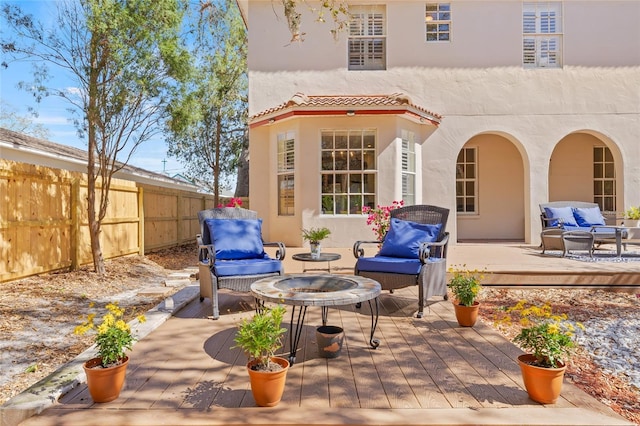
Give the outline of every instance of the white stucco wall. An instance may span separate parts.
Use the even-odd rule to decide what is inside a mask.
[[[334,43],[327,25],[304,21],[305,43],[288,45],[289,36],[284,20],[276,18],[270,1],[249,1],[249,37],[250,115],[287,101],[296,92],[315,95],[407,93],[412,102],[444,116],[441,126],[424,140],[421,147],[421,202],[449,207],[452,213],[447,227],[455,243],[458,234],[474,235],[457,222],[455,212],[455,159],[460,149],[479,135],[497,135],[498,146],[491,148],[498,158],[491,157],[483,167],[496,167],[507,159],[513,170],[502,170],[521,175],[510,184],[508,200],[522,200],[515,213],[522,216],[504,229],[489,228],[488,236],[506,232],[506,239],[521,234],[526,242],[539,242],[539,203],[549,201],[552,196],[576,198],[575,191],[549,181],[557,172],[571,175],[565,182],[584,182],[590,169],[585,165],[575,166],[575,160],[590,154],[592,147],[573,156],[563,152],[576,134],[594,135],[589,145],[605,144],[613,150],[616,162],[618,206],[622,209],[640,202],[640,149],[640,1],[564,1],[563,69],[525,69],[521,66],[522,26],[522,1],[486,1],[452,1],[453,26],[452,43],[424,43],[424,3],[415,1],[387,1],[387,71],[347,71],[346,66],[346,36]],[[316,216],[319,192],[317,151],[302,150],[303,157],[304,188],[296,182],[296,223],[301,227],[329,224],[342,239],[330,241],[335,246],[372,235],[362,219]],[[269,213],[274,234],[292,230],[289,219],[275,218],[275,172],[255,164],[270,144],[275,159],[275,128],[251,129],[252,167],[250,196],[252,207]],[[342,125],[342,117],[319,124],[281,122],[280,126],[303,126],[304,143],[318,142],[317,128]],[[377,128],[382,139],[397,137],[398,123],[368,118],[361,126]],[[389,204],[397,194],[396,180],[378,179],[379,204]],[[383,177],[387,167],[397,167],[395,154],[381,149],[378,166]],[[499,188],[491,188],[482,196],[481,207],[499,195]],[[549,171],[551,158],[560,171]],[[478,221],[488,220],[484,208]],[[608,31],[592,31],[596,24]],[[497,170],[492,179],[497,182],[501,177]],[[593,197],[585,192],[584,200]]]

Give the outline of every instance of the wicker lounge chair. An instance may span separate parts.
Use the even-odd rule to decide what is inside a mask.
[[[261,222],[255,211],[239,208],[224,207],[200,211],[198,215],[201,228],[201,233],[196,236],[199,254],[200,301],[210,297],[212,304],[212,319],[219,319],[218,289],[223,288],[241,292],[248,292],[252,283],[264,277],[283,274],[283,268],[282,261],[285,255],[285,245],[279,242],[268,243],[262,242],[261,229]],[[278,247],[275,259],[269,257],[263,250],[264,246]]]
[[[432,296],[442,296],[447,300],[446,271],[446,258],[449,235],[445,230],[449,209],[428,205],[414,205],[391,210],[391,227],[383,241],[357,241],[353,247],[353,254],[357,258],[354,274],[377,280],[384,290],[392,290],[415,285],[419,285],[419,296],[417,317],[422,318],[427,300]],[[378,254],[373,257],[364,257],[364,244],[382,245]]]

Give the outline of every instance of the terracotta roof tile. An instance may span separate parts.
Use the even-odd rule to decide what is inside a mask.
[[[436,121],[440,120],[442,116],[412,103],[410,98],[406,94],[400,93],[396,93],[389,95],[306,95],[303,93],[296,93],[291,99],[281,104],[258,113],[250,117],[250,121],[254,121],[260,118],[292,108],[305,108],[323,110],[353,108],[362,107],[366,109],[374,110],[377,108],[383,108],[408,107],[416,111],[423,113]]]

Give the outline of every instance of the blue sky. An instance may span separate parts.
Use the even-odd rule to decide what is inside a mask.
[[[49,130],[49,140],[60,144],[67,145],[86,150],[86,141],[78,138],[75,129],[69,120],[71,116],[67,109],[71,106],[62,99],[54,97],[45,98],[40,103],[36,103],[32,96],[27,92],[17,88],[17,84],[21,81],[29,81],[32,73],[31,64],[14,62],[6,69],[0,69],[0,97],[3,103],[20,114],[27,116],[29,107],[35,108],[39,116],[33,120]],[[139,146],[129,164],[156,172],[165,172],[170,175],[183,172],[184,168],[177,160],[168,157],[166,145],[161,134]],[[56,14],[56,0],[34,0],[8,1],[0,0],[0,4],[17,4],[24,10],[43,22],[47,27],[47,20],[52,20]],[[54,78],[48,83],[59,88],[70,88],[74,86],[71,80],[50,65],[49,69]]]

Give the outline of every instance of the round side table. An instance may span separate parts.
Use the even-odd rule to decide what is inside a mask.
[[[335,261],[341,259],[341,255],[337,253],[321,253],[318,258],[312,258],[310,253],[301,253],[292,255],[292,259],[303,262],[303,273],[310,271],[325,271],[329,273],[331,272],[331,267],[330,262]],[[319,268],[307,269],[305,263],[307,262],[327,262],[327,268]]]

